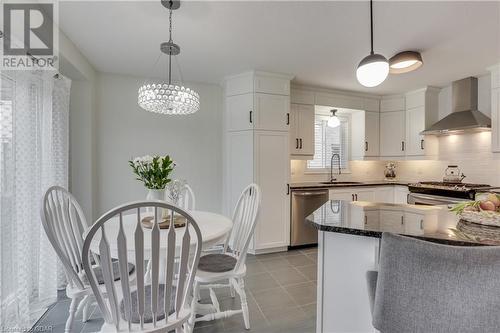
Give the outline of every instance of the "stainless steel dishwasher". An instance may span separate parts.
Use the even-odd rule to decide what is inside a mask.
[[[317,244],[318,232],[312,225],[305,221],[305,218],[316,210],[328,201],[329,195],[328,189],[311,189],[309,190],[293,190],[292,195],[291,212],[290,245],[291,247]]]

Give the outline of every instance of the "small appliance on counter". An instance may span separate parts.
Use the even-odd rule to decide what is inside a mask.
[[[396,177],[396,172],[395,170],[397,166],[395,162],[388,162],[385,166],[384,175],[386,180],[390,181],[394,181]]]
[[[461,172],[460,168],[456,165],[450,165],[445,169],[445,173],[443,178],[443,182],[448,183],[461,183],[462,181],[466,176],[462,173]]]

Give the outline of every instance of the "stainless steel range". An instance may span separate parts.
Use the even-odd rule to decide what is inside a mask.
[[[433,205],[451,204],[465,201],[474,200],[476,193],[486,191],[494,188],[492,186],[485,184],[476,184],[456,182],[440,182],[431,181],[427,182],[422,182],[410,184],[408,186],[410,193],[408,197],[408,203],[412,204]]]

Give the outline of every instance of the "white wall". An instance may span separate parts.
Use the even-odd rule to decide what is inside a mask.
[[[134,157],[149,154],[168,154],[178,163],[173,177],[187,180],[195,192],[197,209],[221,212],[222,202],[222,88],[216,85],[193,83],[184,84],[196,90],[200,95],[201,110],[190,116],[169,116],[150,113],[137,106],[137,89],[144,82],[144,78],[110,74],[98,74],[96,127],[97,153],[97,202],[96,213],[101,214],[117,205],[128,201],[145,199],[146,190],[134,177],[127,161]]]
[[[95,186],[96,182],[95,175],[95,145],[94,134],[96,105],[95,104],[95,95],[96,73],[93,67],[75,45],[65,36],[63,32],[59,31],[59,45],[60,57],[59,72],[72,80],[70,95],[70,125],[69,178],[69,190],[76,198],[82,207],[86,218],[90,221],[94,221]]]

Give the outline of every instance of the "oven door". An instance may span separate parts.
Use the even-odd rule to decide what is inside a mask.
[[[467,201],[471,201],[466,199],[449,197],[436,195],[432,195],[417,193],[410,193],[408,196],[408,203],[418,205],[429,205],[433,206],[438,205],[451,205],[462,202]]]

